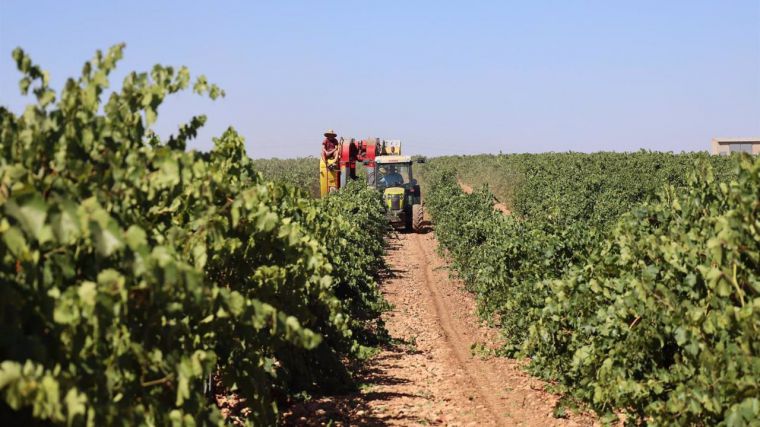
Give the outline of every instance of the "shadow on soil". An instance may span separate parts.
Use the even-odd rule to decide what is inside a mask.
[[[419,352],[414,342],[397,339],[391,339],[389,343],[382,346],[382,352],[357,369],[355,377],[360,391],[344,395],[314,397],[312,400],[293,404],[283,413],[281,424],[287,426],[384,426],[401,422],[405,424],[417,424],[418,420],[414,414],[384,414],[370,409],[370,403],[382,402],[401,397],[418,397],[413,394],[376,391],[379,386],[406,384],[408,380],[390,375],[384,368],[392,368],[398,366],[398,361],[406,354]],[[402,278],[408,275],[408,270],[385,268],[379,274],[380,284],[391,278]],[[390,238],[387,243],[389,252],[398,250],[400,246],[398,239]],[[430,231],[430,226],[427,221],[424,230]]]
[[[387,252],[392,252],[397,250],[402,246],[397,236],[408,234],[426,234],[434,230],[431,222],[426,220],[422,224],[420,231],[416,232],[397,230],[392,230],[390,234],[390,238],[386,240],[386,248]],[[381,286],[384,281],[391,278],[403,278],[403,275],[406,271],[391,268],[387,266],[377,274],[380,281]]]
[[[395,366],[404,353],[418,352],[413,343],[396,340],[382,348],[386,351],[371,359],[367,365],[359,370],[356,377],[361,391],[352,394],[332,396],[322,396],[307,402],[294,404],[283,414],[282,425],[291,426],[384,426],[400,422],[414,424],[418,421],[414,414],[388,414],[378,413],[370,409],[370,403],[382,402],[401,397],[419,397],[412,394],[404,393],[375,391],[378,386],[406,384],[409,380],[389,375],[385,370],[376,367],[381,366],[386,368]]]

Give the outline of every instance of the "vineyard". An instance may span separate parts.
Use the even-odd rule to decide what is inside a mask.
[[[569,396],[587,402],[611,423],[621,413],[632,423],[699,425],[748,425],[760,418],[760,342],[757,338],[760,321],[760,201],[760,160],[748,156],[730,158],[643,152],[630,154],[553,154],[434,158],[423,172],[428,188],[426,202],[435,222],[437,237],[458,275],[477,297],[480,315],[500,327],[509,342],[503,353],[530,357],[530,372],[563,386]],[[504,215],[493,208],[494,196],[487,188],[466,195],[459,187],[457,177],[494,183],[514,214]]]
[[[34,419],[69,425],[186,425],[226,423],[210,394],[230,394],[245,403],[226,415],[261,426],[275,423],[278,405],[302,393],[337,391],[352,387],[352,376],[343,359],[363,359],[384,332],[378,316],[385,306],[374,279],[384,252],[385,221],[379,195],[358,185],[326,200],[313,200],[294,186],[264,181],[245,152],[242,138],[231,128],[214,141],[214,150],[204,153],[184,149],[207,119],[199,115],[162,141],[150,128],[165,97],[188,88],[213,99],[225,93],[202,76],[192,82],[187,69],[156,65],[149,73],[128,73],[120,89],[110,90],[108,78],[123,55],[121,44],[85,63],[81,76],[67,80],[60,94],[49,87],[49,76],[18,48],[12,55],[22,76],[21,92],[34,94],[36,101],[19,116],[0,108],[0,258],[0,320],[3,332],[0,337],[0,415],[6,424],[30,425]]]
[[[123,54],[123,44],[94,56],[58,93],[50,85],[50,77],[19,48],[12,55],[21,75],[20,90],[34,99],[21,115],[0,106],[0,326],[0,417],[7,425],[271,425],[284,422],[290,408],[328,395],[379,400],[377,412],[401,399],[396,412],[382,419],[351,409],[363,424],[393,424],[410,412],[409,400],[420,399],[417,409],[447,411],[484,423],[539,422],[526,400],[546,398],[556,417],[568,417],[565,408],[588,412],[602,423],[755,426],[760,413],[760,164],[758,157],[659,153],[558,153],[437,157],[416,169],[434,233],[389,233],[384,200],[360,179],[328,197],[319,199],[318,158],[250,159],[241,136],[229,127],[206,153],[186,148],[207,120],[200,114],[163,139],[152,128],[164,99],[186,89],[213,100],[226,94],[202,75],[192,80],[188,69],[157,65],[148,72],[129,72],[118,89],[108,81]],[[503,380],[526,383],[509,401],[495,395],[520,384],[503,384],[494,363],[473,359],[482,332],[460,323],[464,306],[501,334],[498,356],[528,360],[527,370],[554,391],[537,390],[514,371]],[[476,301],[469,306],[456,299],[456,283],[440,277],[448,269]],[[448,422],[437,412],[426,418],[409,418],[409,424]],[[368,392],[368,369],[383,392]],[[412,371],[424,390],[398,388],[420,385],[403,376]],[[494,209],[495,201],[507,205],[510,215]],[[466,194],[463,182],[477,189]]]
[[[319,197],[320,192],[319,187],[319,159],[315,157],[304,157],[306,158],[284,159],[275,158],[269,159],[253,159],[253,165],[254,169],[262,174],[266,179],[303,189],[312,197]]]

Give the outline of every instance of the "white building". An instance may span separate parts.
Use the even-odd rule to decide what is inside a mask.
[[[711,154],[716,155],[726,155],[737,152],[744,152],[755,155],[760,154],[760,137],[749,137],[747,138],[714,138],[711,143]]]

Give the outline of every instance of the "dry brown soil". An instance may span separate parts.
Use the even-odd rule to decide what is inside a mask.
[[[434,233],[423,234],[397,234],[391,240],[386,260],[390,270],[381,283],[383,293],[394,308],[384,315],[388,330],[395,341],[371,360],[365,372],[361,372],[362,390],[354,395],[322,398],[292,408],[285,413],[284,423],[292,425],[379,425],[407,426],[418,425],[475,426],[563,426],[591,425],[595,422],[588,416],[573,414],[563,419],[554,418],[552,412],[558,396],[546,391],[546,384],[521,370],[522,361],[498,357],[489,357],[488,349],[497,346],[500,339],[497,331],[481,324],[475,314],[476,307],[473,297],[463,289],[460,282],[450,279],[445,262],[435,251],[437,245]]]

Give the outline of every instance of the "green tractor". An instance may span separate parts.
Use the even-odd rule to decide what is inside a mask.
[[[374,167],[374,173],[370,175],[369,183],[382,192],[384,201],[387,207],[387,217],[392,226],[396,228],[403,228],[408,231],[420,232],[422,228],[424,212],[421,202],[421,193],[420,188],[413,176],[413,161],[410,156],[394,155],[380,155],[375,158]]]

